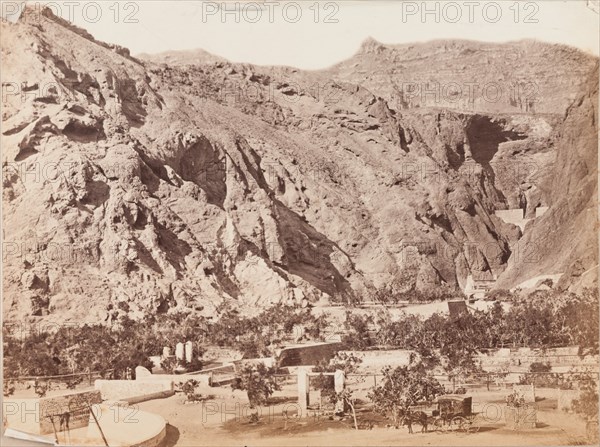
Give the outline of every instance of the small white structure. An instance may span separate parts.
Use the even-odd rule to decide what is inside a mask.
[[[535,403],[535,388],[533,384],[528,385],[524,385],[514,384],[513,387],[513,391],[518,394],[524,398],[525,402],[530,403]]]
[[[305,416],[307,413],[309,398],[309,386],[308,371],[304,368],[298,368],[297,378],[298,392],[298,399],[300,408]]]
[[[505,222],[518,226],[523,232],[527,223],[531,219],[526,219],[524,216],[525,213],[523,209],[517,208],[519,209],[499,210],[495,211],[495,215],[497,216]]]
[[[484,298],[487,292],[491,290],[495,284],[496,280],[496,277],[490,278],[475,278],[471,275],[468,275],[466,283],[464,288],[464,292],[468,297],[479,298]]]
[[[171,348],[169,347],[163,347],[162,356],[163,358],[167,358],[171,356]]]
[[[499,210],[495,211],[495,215],[501,218],[504,222],[519,226],[522,232],[524,231],[526,225],[531,219],[525,217],[525,210],[518,208],[519,209]],[[548,209],[548,207],[537,207],[535,210],[535,218],[541,217]]]
[[[334,374],[334,386],[335,392],[339,394],[344,391],[345,385],[345,375],[344,371],[340,370],[336,370]],[[344,400],[340,400],[336,401],[335,412],[337,413],[344,412]]]
[[[341,393],[345,387],[345,373],[341,370],[337,370],[333,373],[311,373],[312,367],[298,367],[297,373],[298,395],[298,402],[300,409],[306,417],[308,414],[308,409],[310,402],[310,377],[323,375],[328,376],[334,376],[334,389],[336,393]],[[342,401],[336,402],[335,410],[337,412],[344,412],[344,402]]]
[[[185,355],[184,354],[184,344],[180,342],[176,344],[175,355],[177,360],[184,360]]]
[[[193,344],[191,341],[187,341],[185,344],[185,359],[187,363],[191,363],[193,360]]]

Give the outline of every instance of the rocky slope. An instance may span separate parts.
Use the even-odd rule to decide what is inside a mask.
[[[583,287],[597,287],[598,275],[598,108],[598,65],[587,79],[587,85],[579,97],[567,110],[565,119],[557,129],[554,136],[557,153],[547,182],[541,187],[548,191],[549,211],[528,226],[518,245],[520,250],[509,259],[508,268],[499,279],[498,287],[511,287],[535,276],[547,274],[563,274],[558,286],[580,291]]]
[[[554,77],[554,64],[592,59],[577,52],[540,44],[537,49],[546,55],[528,68],[546,92],[560,85],[565,91],[537,108],[553,108],[554,114],[515,113],[511,108],[471,110],[461,108],[400,106],[379,87],[360,80],[360,71],[341,67],[315,72],[206,60],[203,52],[152,57],[145,61],[133,58],[125,48],[96,41],[91,35],[48,13],[40,22],[2,23],[2,75],[6,88],[2,118],[4,242],[4,313],[8,319],[26,317],[109,322],[123,312],[133,316],[190,309],[211,314],[224,299],[251,311],[277,301],[357,300],[390,283],[397,288],[463,288],[468,274],[490,278],[503,273],[522,231],[494,216],[495,210],[522,206],[530,213],[539,205],[553,205],[554,192],[543,188],[552,165],[568,171],[582,168],[555,149],[554,129],[561,124],[568,97],[578,89],[583,68]],[[383,51],[368,42],[349,64],[366,63]],[[424,49],[423,70],[448,57],[438,50],[428,54]],[[595,255],[584,249],[572,253],[586,265]],[[501,57],[489,57],[490,72],[504,62]],[[385,60],[390,68],[402,62]]]

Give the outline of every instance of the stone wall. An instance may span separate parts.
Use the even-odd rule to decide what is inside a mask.
[[[156,395],[160,393],[173,393],[173,381],[168,377],[160,376],[161,380],[154,380],[147,378],[140,380],[95,380],[95,389],[100,392],[103,400],[119,401],[121,400],[126,401],[130,399],[138,399],[145,396],[152,395]]]
[[[359,368],[361,372],[370,372],[380,374],[383,367],[388,366],[396,367],[399,366],[405,366],[409,364],[411,350],[384,350],[362,351],[348,351],[346,352],[351,353],[362,359],[362,361]]]
[[[591,356],[581,357],[577,355],[578,351],[578,347],[566,347],[562,348],[551,348],[546,350],[527,348],[521,348],[511,349],[507,348],[492,350],[477,357],[485,370],[493,371],[503,368],[515,369],[513,367],[520,367],[526,372],[530,364],[535,362],[550,363],[553,368],[552,372],[558,372],[565,368],[570,369],[573,365],[586,366],[593,366],[598,364],[598,356]]]
[[[3,402],[3,412],[7,422],[7,427],[34,434],[52,434],[54,430],[61,431],[67,428],[71,429],[87,427],[90,415],[89,406],[101,402],[101,393],[97,391],[88,391],[84,392],[75,392],[57,396],[39,398],[21,399],[5,398]]]
[[[323,361],[327,362],[332,359],[342,346],[341,343],[333,342],[335,343],[317,343],[286,347],[281,350],[279,354],[277,363],[279,367],[315,365]]]

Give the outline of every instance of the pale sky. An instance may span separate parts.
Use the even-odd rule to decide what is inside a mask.
[[[267,65],[287,65],[305,69],[324,68],[352,56],[364,40],[370,36],[383,43],[392,44],[414,42],[445,38],[467,39],[500,42],[529,38],[571,45],[599,55],[599,26],[598,1],[580,0],[549,0],[530,2],[525,0],[471,1],[357,1],[317,2],[310,0],[294,2],[274,2],[257,10],[258,2],[146,1],[120,2],[116,9],[113,2],[77,2],[71,11],[63,2],[53,2],[54,6],[61,5],[61,16],[88,30],[98,39],[127,47],[135,54],[200,48],[233,61]],[[237,3],[239,12],[223,13],[224,8],[235,10]],[[301,5],[301,11],[297,11],[296,5]]]

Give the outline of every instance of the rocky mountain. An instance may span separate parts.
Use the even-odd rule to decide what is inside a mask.
[[[370,40],[355,57],[328,70],[306,72],[287,67],[258,67],[207,58],[203,51],[134,58],[126,48],[96,41],[91,35],[46,11],[40,20],[27,20],[28,10],[17,24],[1,23],[3,92],[2,134],[3,156],[4,311],[6,317],[109,322],[120,314],[140,315],[191,309],[211,315],[224,300],[252,312],[277,301],[339,301],[364,299],[381,287],[461,290],[469,275],[490,279],[500,275],[504,287],[532,274],[555,273],[554,263],[526,267],[513,260],[513,247],[529,234],[495,216],[495,211],[521,207],[531,216],[538,206],[550,206],[550,212],[528,224],[542,233],[554,223],[567,235],[569,221],[554,207],[563,207],[569,191],[583,194],[596,188],[591,139],[596,123],[586,111],[593,97],[569,107],[597,60],[566,47],[528,42],[503,45],[449,42],[389,48]],[[534,107],[514,106],[520,99],[490,106],[485,100],[468,107],[399,100],[395,81],[375,75],[384,67],[400,79],[407,73],[465,81],[483,83],[494,73],[507,72],[504,52],[522,48],[524,56],[515,63],[523,76],[533,75],[542,94]],[[577,249],[555,252],[566,266],[576,258],[585,269],[598,260],[583,239]],[[587,205],[582,198],[571,211],[581,214]],[[581,117],[587,117],[585,136],[578,131]],[[562,177],[561,188],[551,181],[557,171]]]

